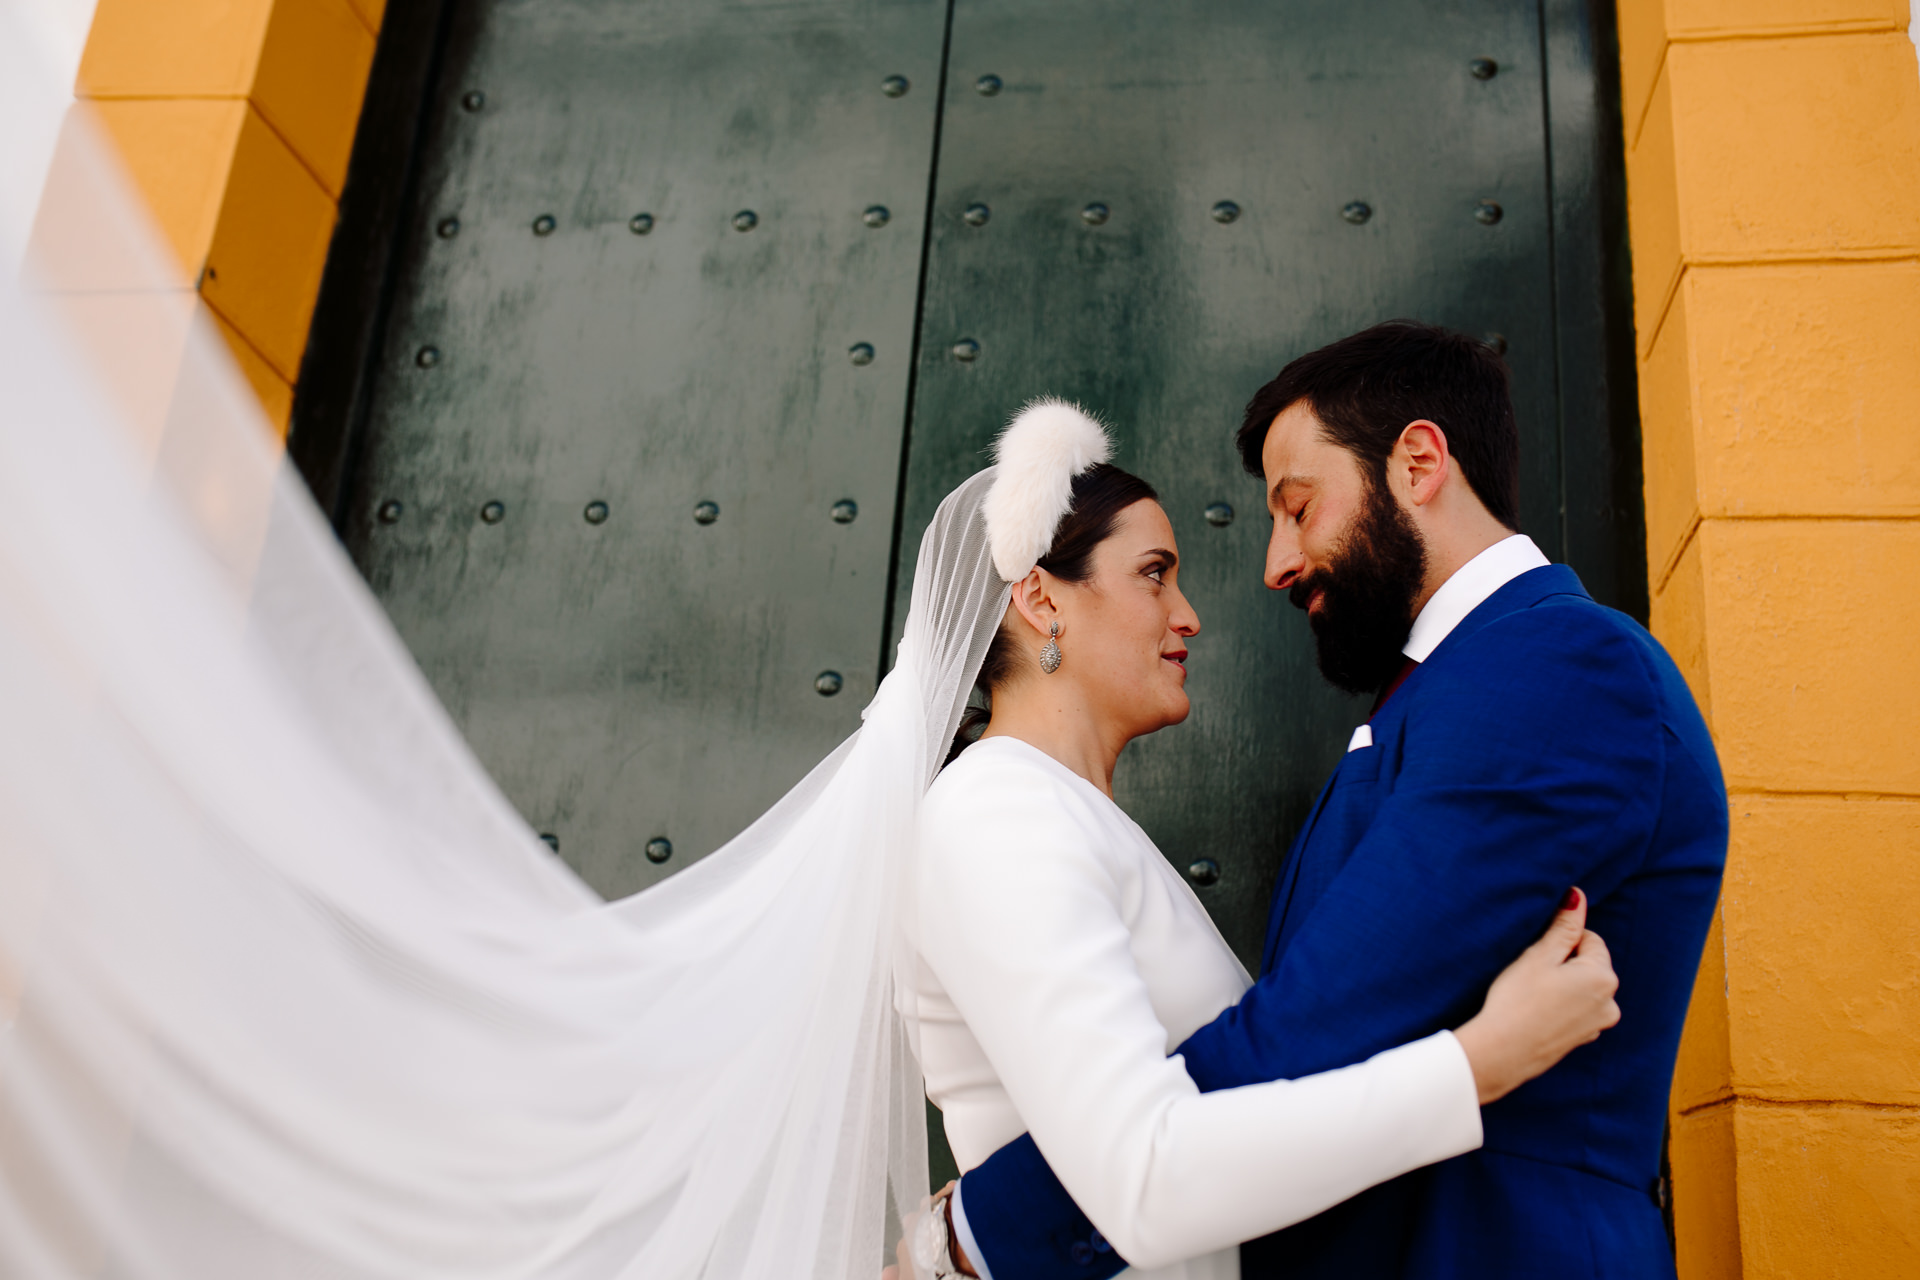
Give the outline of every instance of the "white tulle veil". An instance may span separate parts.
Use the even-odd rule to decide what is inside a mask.
[[[0,288],[0,1274],[9,1277],[353,1278],[872,1277],[897,1217],[926,1191],[921,1079],[891,994],[904,847],[1006,601],[980,516],[990,471],[948,497],[921,545],[904,641],[860,728],[771,811],[721,850],[641,896],[603,904],[539,842],[478,766],[289,468],[189,283],[182,280],[81,120],[72,120],[23,275]]]

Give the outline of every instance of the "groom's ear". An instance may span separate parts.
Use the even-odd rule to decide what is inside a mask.
[[[1403,430],[1388,461],[1390,481],[1413,506],[1424,506],[1439,494],[1454,466],[1444,431],[1432,420],[1418,419],[1408,424]]]

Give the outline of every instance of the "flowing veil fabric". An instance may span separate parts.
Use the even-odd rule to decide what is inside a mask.
[[[549,852],[497,792],[450,722],[275,445],[203,309],[78,118],[71,122],[24,274],[0,290],[0,1276],[15,1278],[510,1277],[870,1277],[926,1182],[922,1096],[911,1027],[891,997],[913,822],[1006,602],[979,516],[991,471],[951,494],[922,542],[905,639],[858,732],[725,848],[642,895],[604,904]]]

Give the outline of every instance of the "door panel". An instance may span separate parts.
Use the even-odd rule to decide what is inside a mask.
[[[630,893],[713,849],[755,817],[850,731],[873,690],[884,616],[945,13],[938,3],[633,4],[623,0],[511,0],[456,10],[435,86],[363,433],[344,508],[344,536],[423,668],[512,802],[604,893]],[[664,863],[646,853],[657,838],[672,842]]]
[[[1179,867],[1211,860],[1220,874],[1201,894],[1244,959],[1255,960],[1276,862],[1364,708],[1318,679],[1304,620],[1257,582],[1268,522],[1229,444],[1246,398],[1292,356],[1390,315],[1418,316],[1505,342],[1523,434],[1525,528],[1612,604],[1645,607],[1616,141],[1607,21],[1582,0],[1293,0],[1123,5],[1082,0],[803,0],[799,3],[490,0],[401,7],[386,25],[298,398],[291,446],[416,655],[510,798],[605,893],[639,889],[722,843],[854,727],[902,625],[919,530],[1021,402],[1044,392],[1077,398],[1116,427],[1120,458],[1162,488],[1204,628],[1192,650],[1190,722],[1136,744],[1121,762],[1118,795]],[[644,853],[657,836],[673,842],[664,864]]]
[[[996,430],[1025,399],[1047,392],[1078,400],[1115,427],[1121,463],[1159,486],[1181,547],[1183,584],[1204,623],[1189,660],[1190,720],[1129,747],[1116,778],[1116,796],[1182,870],[1205,859],[1219,869],[1200,894],[1249,968],[1257,963],[1274,868],[1365,706],[1331,691],[1317,675],[1305,619],[1258,582],[1268,525],[1259,483],[1241,473],[1230,441],[1248,397],[1290,357],[1387,317],[1412,316],[1506,340],[1523,438],[1522,518],[1550,557],[1562,554],[1549,199],[1537,14],[1533,5],[1402,0],[1372,5],[1207,0],[1149,6],[993,0],[957,5],[951,43],[904,511],[905,528],[921,528],[945,492],[979,465]],[[903,558],[895,618],[902,617],[911,564]],[[1207,507],[1231,505],[1231,524],[1209,523]],[[1498,63],[1491,79],[1474,76],[1475,57]]]

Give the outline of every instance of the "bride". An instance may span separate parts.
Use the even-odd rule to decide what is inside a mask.
[[[1480,1146],[1479,1107],[1532,1078],[1617,1019],[1603,943],[1578,927],[1583,910],[1563,910],[1547,935],[1497,981],[1484,1010],[1464,1026],[1321,1075],[1200,1095],[1172,1050],[1243,994],[1250,980],[1184,880],[1111,798],[1115,761],[1130,740],[1186,719],[1185,662],[1200,621],[1178,588],[1178,547],[1149,484],[1108,464],[1105,433],[1070,406],[1042,400],[1020,415],[998,445],[999,475],[984,512],[996,565],[1012,596],[978,676],[992,708],[980,741],[966,746],[966,727],[920,809],[916,895],[906,917],[918,960],[912,984],[926,1083],[963,1172],[1027,1130],[1112,1249],[1161,1277],[1237,1277],[1237,1243],[1307,1218],[1376,1183]],[[922,1270],[953,1271],[940,1249],[953,1213],[922,1242]]]
[[[1185,714],[1177,654],[1198,625],[1178,594],[1174,541],[1149,492],[1052,430],[1028,464],[985,470],[949,495],[923,538],[897,662],[849,739],[729,845],[646,893],[612,904],[595,897],[515,814],[468,750],[261,421],[217,329],[95,143],[61,178],[72,210],[0,294],[0,1024],[0,1276],[30,1280],[310,1277],[316,1280],[576,1280],[871,1276],[927,1190],[923,1097],[930,1086],[964,1163],[1029,1127],[1126,1257],[1155,1264],[1207,1254],[1478,1140],[1475,1106],[1594,1032],[1599,953],[1563,965],[1576,928],[1523,956],[1468,1025],[1327,1076],[1199,1097],[1168,1050],[1247,983],[1191,894],[1105,794],[1120,746]],[[940,769],[982,666],[997,704],[989,736]],[[1191,1263],[1197,1275],[1231,1271],[1230,1255]]]

